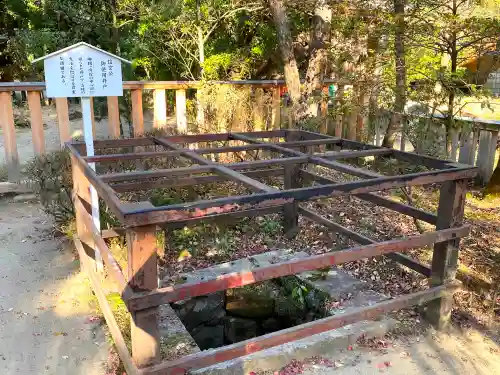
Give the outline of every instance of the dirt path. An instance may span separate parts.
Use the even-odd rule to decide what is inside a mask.
[[[424,336],[413,336],[400,339],[375,341],[365,346],[355,345],[346,349],[318,358],[303,362],[294,362],[279,371],[279,375],[296,375],[300,373],[304,375],[374,375],[378,374],[397,375],[485,375],[500,374],[500,353],[499,346],[494,342],[475,330],[464,332],[455,331],[449,334],[435,333],[429,333]]]
[[[102,326],[93,318],[91,305],[92,296],[87,282],[79,271],[79,265],[69,248],[64,248],[63,239],[55,239],[52,233],[50,220],[40,209],[38,204],[30,203],[16,203],[0,200],[0,373],[4,375],[23,374],[50,374],[93,375],[104,374],[104,365],[107,359],[109,345]]]

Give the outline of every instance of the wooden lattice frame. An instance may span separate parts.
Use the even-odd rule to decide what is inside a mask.
[[[178,373],[206,366],[379,315],[389,311],[427,302],[427,318],[437,326],[448,324],[451,307],[450,293],[458,287],[454,279],[458,255],[458,239],[469,234],[470,228],[462,223],[467,182],[477,174],[476,168],[453,162],[299,130],[275,130],[271,131],[155,137],[94,141],[94,148],[124,148],[139,152],[85,157],[85,145],[79,142],[66,143],[72,157],[75,207],[77,212],[77,238],[75,242],[85,270],[89,275],[121,357],[129,373],[156,374]],[[159,363],[159,337],[157,319],[159,305],[270,279],[378,255],[386,255],[406,266],[431,278],[431,288],[423,292],[413,293],[338,316],[330,317],[228,346],[187,356],[175,361]],[[193,224],[201,220],[263,215],[272,212],[284,212],[284,229],[293,235],[298,229],[298,216],[302,215],[358,242],[362,246],[284,262],[202,281],[158,288],[156,251],[154,234],[158,227],[175,227]],[[327,219],[308,209],[299,206],[298,202],[339,195],[350,195],[435,225],[437,230],[416,236],[381,242],[377,242]],[[186,186],[225,180],[236,181],[253,190],[254,194],[235,196],[157,207],[139,204],[135,208],[121,202],[116,192],[175,186]],[[119,288],[132,317],[132,359],[102,291],[98,275],[100,257]],[[371,192],[401,187],[442,182],[439,210],[435,214],[376,195]],[[177,156],[198,164],[188,167],[98,175],[88,164],[134,160],[167,156]],[[432,169],[424,172],[387,176],[336,161],[365,156],[388,156]],[[122,224],[122,228],[102,232],[94,226],[91,218],[89,184],[93,186],[105,203]],[[248,151],[261,150],[281,154],[280,158],[223,164],[202,156],[208,154]],[[123,274],[110,252],[103,238],[126,232],[128,249],[128,280]],[[307,164],[315,164],[361,178],[357,182],[337,183],[300,167]],[[434,244],[432,267],[427,266],[397,252]],[[179,145],[214,141],[238,141],[243,144],[212,148],[183,147]],[[251,177],[283,175],[284,187],[281,191]],[[168,151],[144,152],[147,146],[162,146]],[[301,187],[301,181],[315,181],[315,186]],[[285,141],[272,143],[262,140],[275,138]],[[321,148],[323,152],[313,153],[313,148]]]

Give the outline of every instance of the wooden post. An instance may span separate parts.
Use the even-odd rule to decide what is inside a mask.
[[[320,106],[321,122],[320,129],[320,133],[325,134],[329,133],[328,132],[328,86],[324,86],[322,92],[322,94]]]
[[[450,129],[451,141],[451,150],[450,159],[455,162],[457,161],[458,152],[459,148],[459,132],[457,128],[452,128]]]
[[[166,128],[167,122],[167,114],[166,97],[166,93],[165,89],[154,89],[154,116],[153,127],[156,129],[162,129]]]
[[[292,238],[296,236],[299,231],[298,218],[299,218],[298,209],[298,203],[295,201],[285,204],[283,210],[283,227],[286,238]],[[300,175],[301,164],[286,164],[284,167],[284,189],[290,189],[302,187]],[[299,137],[294,133],[287,132],[285,139],[288,142],[298,141],[300,137]],[[301,148],[301,152],[307,153],[307,149]]]
[[[36,155],[40,155],[45,153],[45,144],[41,103],[40,93],[37,91],[29,91],[27,94],[28,103],[30,112],[31,127],[32,135],[32,139],[34,151]]]
[[[489,152],[487,162],[485,169],[487,172],[485,176],[485,183],[489,182],[492,176],[495,164],[496,150],[498,139],[499,131],[490,131],[491,136],[490,137]]]
[[[344,85],[339,84],[336,92],[335,99],[335,107],[337,112],[336,119],[334,135],[337,137],[342,137],[343,124],[342,123],[343,116],[344,94]]]
[[[133,132],[133,136],[136,137],[143,134],[144,132],[143,110],[142,95],[142,89],[135,89],[131,90],[132,110],[132,118]]]
[[[253,117],[254,125],[253,127],[254,131],[260,131],[267,130],[266,122],[264,114],[264,92],[262,88],[256,87],[254,90],[254,100]]]
[[[96,139],[96,126],[95,119],[94,106],[94,102],[93,97],[90,97],[90,113],[92,125],[92,133],[93,139]]]
[[[491,131],[480,130],[479,146],[477,162],[477,166],[479,169],[478,179],[481,184],[486,184],[491,176],[493,169],[495,155],[496,145],[498,138],[498,131],[495,132]]]
[[[459,157],[459,163],[468,164],[474,165],[474,163],[478,133],[478,130],[472,129],[468,134],[464,135],[462,140],[463,144],[460,148]]]
[[[176,110],[177,130],[181,133],[187,133],[187,121],[186,98],[186,91],[183,89],[177,89],[176,92]]]
[[[95,254],[87,252],[95,248],[95,246],[90,228],[87,227],[85,223],[92,220],[90,186],[88,179],[84,175],[74,155],[71,154],[73,186],[73,202],[75,210],[75,214],[77,235],[81,242],[86,245],[85,247],[88,264],[90,265],[92,270],[96,270]],[[81,260],[81,269],[84,270],[83,266],[86,260]],[[77,203],[79,199],[83,203],[81,204]],[[88,219],[85,219],[84,215],[87,215]]]
[[[69,119],[68,102],[67,98],[55,98],[58,123],[59,135],[61,147],[64,147],[64,143],[71,140],[71,136],[69,123]]]
[[[272,128],[275,129],[280,129],[281,125],[281,104],[280,89],[281,88],[277,87],[273,89],[272,102]]]
[[[463,219],[466,192],[468,180],[457,180],[455,181],[447,181],[441,186],[436,229],[438,230],[461,226]],[[455,239],[434,244],[431,277],[431,287],[445,284],[454,280],[456,274],[458,261],[459,239]],[[427,305],[425,314],[428,320],[438,329],[446,328],[450,323],[453,297],[450,295],[432,301]]]
[[[158,288],[157,254],[156,239],[155,233],[156,231],[156,225],[145,226],[128,229],[126,233],[127,237],[128,255],[128,275],[129,285],[136,291],[146,291]],[[160,340],[158,322],[158,307],[154,307],[143,310],[136,311],[131,314],[131,329],[132,355],[135,362],[138,367],[144,367],[160,361],[160,350],[159,346]]]
[[[299,230],[298,219],[298,204],[295,200],[291,203],[284,204],[283,213],[283,225],[285,236],[288,238],[292,238],[296,236]],[[284,167],[284,189],[290,189],[297,188],[301,186],[300,179],[300,164],[286,164]]]
[[[17,148],[13,112],[11,96],[11,92],[0,92],[0,124],[2,128],[4,140],[5,156],[8,172],[8,177],[10,181],[18,181],[20,178],[20,173],[19,160]]]
[[[107,96],[108,118],[108,136],[111,138],[120,138],[121,134],[120,133],[120,123],[119,104],[117,96]]]

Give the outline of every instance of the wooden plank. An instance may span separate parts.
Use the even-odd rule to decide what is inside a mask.
[[[162,169],[147,171],[116,173],[111,173],[99,175],[99,179],[105,182],[127,181],[145,179],[176,176],[200,173],[209,173],[213,171],[213,165],[195,165],[190,167],[183,167],[168,169]],[[244,169],[269,167],[275,165],[283,165],[303,162],[307,162],[307,156],[301,157],[294,157],[277,159],[252,161],[236,163],[229,163],[225,165],[236,171]]]
[[[143,225],[157,223],[162,223],[174,220],[186,219],[193,216],[203,216],[205,212],[212,211],[216,206],[218,210],[233,211],[247,204],[263,207],[284,203],[291,199],[300,201],[352,194],[358,194],[407,186],[420,185],[459,179],[468,179],[476,176],[476,170],[469,168],[454,168],[454,169],[424,172],[399,176],[390,176],[339,184],[325,185],[295,189],[285,191],[265,193],[257,193],[250,195],[204,200],[183,204],[155,207],[147,212],[140,210],[129,212],[125,216],[125,223],[129,226]]]
[[[151,158],[171,156],[179,156],[185,151],[182,149],[154,152],[140,152],[120,154],[115,154],[97,155],[83,158],[88,162],[113,162],[123,160],[133,160],[147,158]],[[259,150],[267,147],[267,144],[253,144],[249,145],[232,146],[213,148],[202,148],[190,150],[200,155],[207,154],[213,154],[244,151],[251,150]]]
[[[156,226],[152,225],[138,228],[128,229],[126,233],[128,252],[128,274],[129,284],[134,291],[155,290],[158,286],[157,252],[156,241]],[[136,364],[139,368],[147,366],[160,361],[160,338],[158,322],[158,307],[151,307],[144,309],[138,310],[131,312],[131,328],[132,356]]]
[[[339,224],[329,220],[310,210],[300,207],[299,212],[306,217],[338,233],[340,233],[357,242],[364,245],[376,243],[376,241],[353,231]],[[431,269],[425,265],[403,254],[397,253],[393,253],[385,254],[385,256],[407,267],[428,277],[431,275]]]
[[[114,344],[123,365],[128,375],[139,375],[139,370],[132,360],[125,341],[108,302],[100,281],[99,277],[89,264],[86,262],[85,249],[79,239],[74,238],[74,243],[79,255],[80,259],[83,263],[83,267],[87,276],[88,276],[94,293],[99,302],[99,306],[107,324],[109,330],[113,339]]]
[[[342,234],[356,242],[364,245],[376,243],[376,241],[355,232],[337,223],[327,219],[323,217],[317,213],[311,210],[307,209],[303,207],[299,207],[299,213],[305,217],[326,227],[329,229]]]
[[[257,180],[253,179],[250,177],[226,167],[222,166],[214,166],[214,170],[231,180],[244,184],[251,188],[252,190],[260,192],[270,192],[277,191],[277,189],[266,185]]]
[[[111,173],[107,174],[99,175],[100,180],[104,182],[129,181],[131,180],[142,179],[147,179],[151,178],[168,176],[169,177],[174,176],[195,174],[196,173],[209,173],[213,172],[214,167],[205,165],[197,166],[184,167],[169,169],[165,169],[153,170],[134,172],[129,172]]]
[[[166,97],[166,93],[165,89],[154,89],[154,112],[153,127],[156,129],[161,129],[166,128],[167,122],[167,110]]]
[[[112,185],[113,190],[117,192],[127,192],[141,190],[158,188],[191,186],[211,183],[223,181],[227,181],[226,176],[212,175],[207,176],[193,176],[185,178],[164,179],[153,181],[148,181],[133,183],[120,183]],[[284,172],[283,168],[274,168],[270,169],[243,172],[243,174],[251,178],[275,176],[282,176]]]
[[[80,199],[76,199],[75,202],[75,207],[79,206],[78,212],[80,213],[79,218],[83,220],[85,226],[91,233],[93,242],[100,253],[107,267],[107,271],[119,288],[122,299],[126,302],[132,296],[133,292],[122,272],[121,268],[115,260],[111,252],[98,229],[94,225],[91,215],[86,211]]]
[[[123,88],[128,90],[135,89],[156,89],[160,88],[165,89],[176,89],[181,88],[185,89],[190,88],[198,88],[204,83],[200,81],[123,81]],[[245,86],[257,86],[266,88],[270,88],[280,86],[285,86],[286,82],[283,80],[217,80],[213,81],[207,81],[208,83],[213,84]],[[0,91],[43,91],[46,87],[45,82],[0,82]],[[349,82],[345,82],[332,79],[324,79],[323,82],[328,83],[349,84]]]
[[[142,97],[142,90],[138,89],[131,90],[132,113],[133,136],[136,137],[140,136],[144,134],[143,106]]]
[[[182,89],[176,91],[176,104],[175,111],[176,109],[177,131],[180,133],[187,133],[188,129],[187,117],[186,100],[186,91]]]
[[[74,162],[79,168],[83,174],[88,180],[96,190],[100,198],[102,198],[111,211],[116,215],[119,220],[124,220],[124,215],[120,208],[120,200],[116,196],[112,189],[99,178],[96,173],[85,161],[73,145],[67,142],[66,146],[69,151],[74,158]]]
[[[401,296],[365,307],[359,307],[350,312],[332,316],[254,338],[230,345],[189,355],[174,361],[166,362],[142,370],[141,375],[174,375],[185,374],[191,371],[229,360],[308,337],[317,334],[338,328],[364,320],[373,320],[380,315],[416,305],[420,305],[437,298],[447,295],[451,295],[460,288],[460,283],[454,283],[433,288],[423,291]]]
[[[27,97],[30,113],[30,117],[32,136],[33,147],[35,155],[41,155],[45,153],[45,142],[42,113],[40,97],[40,93],[36,91],[30,91],[27,93]]]
[[[253,118],[254,124],[254,130],[259,131],[266,130],[267,124],[264,105],[265,105],[264,92],[263,88],[254,88],[253,92],[254,92]]]
[[[256,191],[264,191],[269,192],[277,190],[264,184],[256,180],[250,178],[227,167],[207,159],[190,150],[183,150],[181,149],[173,143],[165,139],[155,138],[155,141],[167,147],[181,151],[181,155],[189,158],[201,164],[213,167],[213,171],[215,171],[225,176],[234,181],[239,182],[248,186]]]
[[[437,221],[437,215],[422,210],[411,206],[388,199],[372,193],[366,193],[364,194],[356,194],[355,196],[360,199],[371,202],[378,205],[418,219],[429,223],[435,225]],[[321,184],[331,184],[336,181],[315,174],[302,169],[301,174],[305,179],[315,181]]]
[[[470,226],[465,225],[458,228],[453,228],[430,232],[414,236],[354,247],[348,249],[321,254],[269,265],[242,272],[236,272],[201,281],[174,285],[135,295],[129,299],[129,309],[135,310],[172,302],[251,284],[271,279],[341,264],[400,251],[422,247],[434,243],[467,236],[470,231]]]
[[[18,181],[20,178],[20,173],[19,158],[17,148],[12,104],[11,93],[9,92],[0,92],[0,124],[2,128],[3,134],[5,154],[5,160],[7,165],[9,181]]]
[[[346,151],[332,151],[319,154],[315,154],[315,156],[330,160],[335,160],[353,158],[372,156],[389,155],[393,153],[393,149],[382,148],[378,149],[374,149],[351,151],[352,150]]]
[[[108,118],[108,136],[111,138],[120,138],[120,123],[119,102],[117,96],[107,96]]]
[[[279,87],[277,87],[272,90],[272,113],[271,118],[272,128],[275,129],[280,129],[281,127],[281,102],[280,91]]]
[[[64,147],[65,143],[71,140],[71,135],[69,121],[68,98],[55,98],[59,135],[61,147]]]
[[[463,220],[468,180],[459,180],[457,181],[447,181],[441,186],[438,213],[438,220],[436,226],[436,230],[450,230],[447,228],[461,227]],[[445,284],[455,279],[455,277],[458,265],[459,237],[435,244],[432,259],[431,286],[436,286]],[[426,318],[438,329],[443,329],[448,327],[451,323],[451,312],[453,304],[453,298],[442,298],[434,301],[427,306],[426,313]]]
[[[365,178],[380,178],[384,176],[381,174],[360,168],[355,167],[345,164],[334,161],[326,160],[319,157],[309,157],[310,162],[316,164],[342,172],[347,174]]]

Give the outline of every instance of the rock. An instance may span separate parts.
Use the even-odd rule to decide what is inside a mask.
[[[304,308],[300,306],[294,301],[289,297],[281,296],[276,300],[275,313],[286,326],[292,326],[303,323],[306,312]]]
[[[70,121],[82,118],[82,113],[80,111],[76,110],[71,110],[69,114],[69,119]]]
[[[265,318],[273,315],[274,307],[274,301],[279,293],[277,286],[270,282],[265,282],[241,288],[230,289],[226,291],[226,309],[230,315],[233,315],[246,318]]]
[[[231,300],[226,303],[226,310],[229,314],[240,317],[249,318],[263,318],[268,317],[272,315],[274,310],[274,301],[266,299],[262,299],[252,300],[248,299],[246,300],[240,299],[238,300]]]
[[[209,295],[194,298],[172,304],[173,309],[175,310],[177,315],[181,320],[189,331],[200,325],[211,321],[215,316],[219,316],[222,314],[220,310],[224,310],[224,297],[223,293],[214,293]]]
[[[35,194],[22,194],[15,196],[13,199],[14,202],[21,202],[34,201],[39,199],[37,195]]]
[[[236,317],[227,316],[224,320],[224,332],[226,340],[230,343],[234,343],[238,342],[258,336],[258,326],[257,322],[253,320]]]
[[[269,318],[263,321],[262,320],[261,326],[264,332],[264,333],[268,333],[277,331],[281,329],[281,325],[279,320],[275,318]]]
[[[224,345],[224,326],[221,324],[214,326],[200,326],[194,329],[191,333],[192,337],[196,342],[199,347],[203,350],[220,347]]]
[[[317,311],[321,311],[324,304],[325,299],[325,294],[317,291],[314,289],[312,289],[306,294],[305,298],[305,302],[307,307],[312,310]]]

